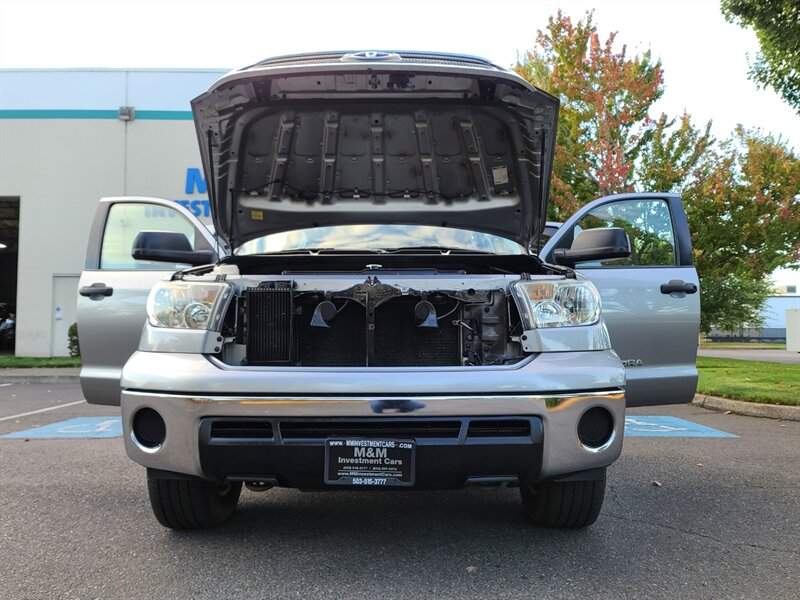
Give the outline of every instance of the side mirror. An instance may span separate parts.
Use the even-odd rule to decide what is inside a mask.
[[[569,249],[554,249],[553,256],[556,262],[561,265],[572,267],[579,262],[594,260],[603,260],[628,257],[631,253],[630,241],[624,229],[614,227],[610,228],[599,228],[583,230],[578,233]]]
[[[194,266],[206,264],[214,262],[217,258],[214,252],[210,250],[193,250],[187,236],[181,233],[157,231],[141,231],[136,235],[132,247],[131,255],[133,259],[175,263],[184,263]]]

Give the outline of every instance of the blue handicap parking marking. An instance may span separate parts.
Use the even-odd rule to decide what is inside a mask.
[[[625,437],[711,437],[734,438],[739,436],[679,418],[668,416],[626,416],[625,421]]]
[[[0,436],[4,438],[25,438],[32,439],[37,438],[41,439],[52,438],[110,438],[122,436],[121,417],[79,417],[60,422]]]

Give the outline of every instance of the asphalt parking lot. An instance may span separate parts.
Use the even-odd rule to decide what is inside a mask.
[[[583,531],[553,531],[533,528],[526,523],[515,489],[470,489],[453,492],[412,492],[308,493],[277,489],[262,493],[244,491],[237,516],[223,529],[180,534],[161,528],[152,516],[146,496],[144,470],[126,458],[120,437],[100,439],[0,439],[0,599],[73,598],[491,598],[542,597],[593,598],[800,598],[800,423],[720,414],[685,405],[630,411],[644,423],[652,415],[673,416],[738,436],[734,437],[627,437],[622,457],[609,471],[609,486],[603,510],[595,526]],[[0,435],[84,416],[115,417],[115,409],[82,404],[78,385],[37,383],[0,386]],[[56,406],[60,408],[12,418],[6,417]]]
[[[730,348],[698,348],[698,356],[756,361],[774,362],[788,364],[796,364],[800,365],[800,353],[777,349],[752,349]]]

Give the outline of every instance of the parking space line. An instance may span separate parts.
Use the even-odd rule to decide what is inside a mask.
[[[67,407],[85,403],[85,400],[79,401],[48,407],[36,410],[0,418],[0,422],[19,418],[31,415],[54,410]]]

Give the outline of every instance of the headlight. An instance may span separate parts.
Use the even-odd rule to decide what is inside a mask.
[[[590,325],[598,322],[601,310],[600,296],[596,288],[591,282],[570,280],[550,280],[546,281],[519,281],[512,284],[512,291],[526,329]]]
[[[224,283],[164,282],[155,286],[150,293],[147,303],[148,322],[155,327],[210,330],[217,330],[223,315],[223,308],[231,294],[231,285]]]

